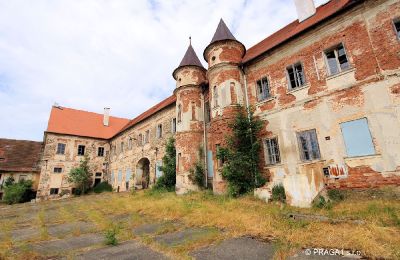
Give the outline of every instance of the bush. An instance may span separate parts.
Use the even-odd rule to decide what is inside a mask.
[[[323,208],[327,209],[331,209],[332,208],[332,204],[331,201],[328,200],[328,201],[322,196],[318,196],[313,202],[313,207],[316,208],[323,209]]]
[[[277,184],[279,185],[275,185],[272,189],[272,195],[271,199],[274,201],[277,201],[285,203],[286,199],[285,189],[282,184]]]
[[[327,191],[328,198],[333,201],[340,201],[344,200],[345,197],[343,192],[337,189],[332,189]]]
[[[16,183],[8,183],[4,188],[4,201],[8,204],[20,203],[27,202],[34,198],[34,193],[31,188],[32,188],[32,181],[28,180],[21,180],[20,182]]]
[[[118,228],[114,226],[112,227],[106,231],[105,236],[105,244],[108,245],[112,245],[114,246],[118,244],[118,241],[116,236],[118,232]]]
[[[91,176],[92,178],[92,173],[91,175],[88,163],[89,165],[89,158],[86,154],[83,160],[81,160],[79,167],[73,168],[70,171],[68,175],[68,180],[70,183],[74,183],[81,192],[80,194],[86,194],[88,189],[89,188],[92,181]]]
[[[112,192],[112,187],[108,182],[104,181],[105,182],[102,182],[97,185],[93,188],[93,191],[96,193],[108,192]]]
[[[199,147],[198,152],[198,156],[200,159],[195,163],[194,167],[190,169],[189,179],[200,188],[205,188],[205,178],[204,159],[204,151],[202,147]]]
[[[171,137],[168,141],[166,145],[166,152],[162,160],[163,161],[163,165],[159,168],[163,173],[163,175],[157,179],[157,181],[154,186],[154,189],[165,189],[169,191],[173,191],[175,190],[176,178],[176,155],[175,142],[174,138]]]

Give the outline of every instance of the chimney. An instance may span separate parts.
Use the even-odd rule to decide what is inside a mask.
[[[110,108],[104,108],[104,112],[103,123],[104,126],[109,126],[109,116]]]
[[[294,0],[296,7],[299,22],[301,22],[307,19],[312,16],[316,13],[316,10],[315,5],[313,0]]]

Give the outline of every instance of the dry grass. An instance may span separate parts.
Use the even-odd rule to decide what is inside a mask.
[[[83,220],[95,223],[97,232],[103,232],[115,224],[121,225],[118,236],[119,242],[132,239],[138,239],[147,244],[152,248],[175,258],[188,258],[187,253],[191,250],[228,237],[248,235],[273,242],[277,250],[276,258],[281,259],[298,249],[308,247],[318,247],[360,250],[365,255],[372,258],[400,259],[400,200],[395,196],[387,196],[391,191],[387,190],[379,195],[358,194],[334,205],[332,209],[301,209],[275,204],[267,204],[250,196],[234,199],[223,196],[215,196],[207,192],[194,193],[182,196],[177,196],[173,193],[143,191],[132,194],[104,194],[87,196],[66,201],[51,202],[60,206],[60,222],[66,222]],[[195,242],[185,243],[177,247],[171,248],[158,245],[151,236],[136,237],[131,233],[132,228],[145,222],[178,220],[184,225],[178,229],[190,226],[201,227],[215,227],[227,232],[221,233],[213,233]],[[355,220],[363,220],[365,224],[357,225],[350,222],[330,223],[299,221],[292,220],[287,217],[290,212],[315,214],[344,219]],[[9,233],[14,227],[13,223],[0,220],[0,227],[5,231],[5,235],[0,244],[0,259],[9,257],[13,242],[10,237]],[[36,220],[32,225],[42,229],[46,236],[45,210],[41,209],[37,214]],[[125,215],[129,214],[128,221],[113,221],[112,217]],[[172,226],[168,226],[157,233],[162,233],[177,230]],[[70,235],[80,236],[80,233],[75,230]],[[41,237],[47,241],[48,237]]]

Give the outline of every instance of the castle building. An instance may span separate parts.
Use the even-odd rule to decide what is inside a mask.
[[[94,185],[106,179],[119,191],[148,188],[163,174],[157,167],[161,165],[167,139],[172,136],[176,139],[177,163],[176,193],[182,194],[199,188],[189,178],[191,169],[199,161],[203,162],[206,170],[204,181],[217,195],[226,192],[226,183],[221,175],[222,162],[215,157],[219,147],[225,146],[225,137],[229,130],[228,124],[235,116],[238,105],[255,108],[255,115],[265,123],[259,140],[263,146],[261,172],[268,177],[267,185],[254,191],[256,196],[267,200],[274,185],[283,184],[289,204],[306,208],[322,189],[327,188],[351,189],[380,187],[387,185],[400,185],[400,2],[396,0],[331,0],[315,9],[313,0],[295,0],[299,18],[257,44],[247,49],[231,32],[221,18],[209,45],[204,49],[203,56],[209,67],[204,68],[191,44],[178,67],[171,73],[177,84],[172,95],[132,120],[110,117],[108,108],[103,115],[61,107],[53,107],[45,134],[38,196],[44,198],[70,192],[73,187],[66,181],[66,175],[71,168],[77,166],[84,155],[89,155]]]

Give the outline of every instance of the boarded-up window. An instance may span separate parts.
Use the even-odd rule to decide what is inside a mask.
[[[368,126],[368,122],[366,118],[355,120],[343,123],[340,124],[347,152],[347,156],[351,157],[356,156],[362,156],[371,155],[375,154],[375,151],[370,131]]]
[[[297,133],[297,135],[301,159],[304,161],[308,161],[320,159],[320,152],[315,128],[311,130],[304,131]]]
[[[279,147],[278,143],[278,140],[275,136],[275,138],[266,139],[265,141],[266,157],[266,163],[270,165],[277,164],[281,162],[280,155]]]

